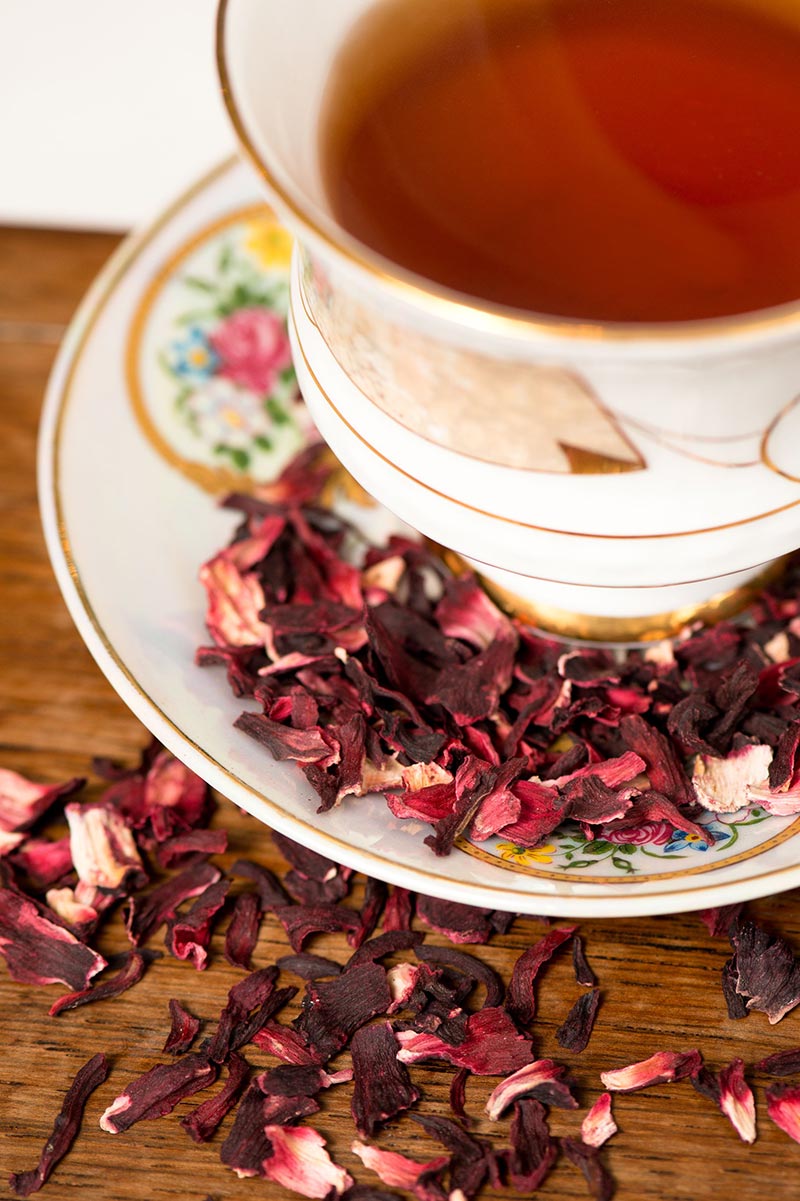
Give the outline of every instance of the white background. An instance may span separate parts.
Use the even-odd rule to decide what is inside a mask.
[[[216,0],[0,0],[0,223],[86,227],[123,230],[150,217],[193,178],[231,152],[235,146],[220,100],[214,62],[214,24]]]

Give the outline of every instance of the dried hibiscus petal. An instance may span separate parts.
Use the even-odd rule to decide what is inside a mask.
[[[697,756],[693,770],[692,781],[697,802],[706,809],[715,813],[735,812],[747,806],[751,799],[751,788],[766,782],[773,753],[771,746],[755,744],[734,750],[725,758],[701,754]]]
[[[178,906],[188,899],[199,895],[209,886],[221,878],[220,870],[206,862],[193,865],[182,872],[158,885],[146,895],[131,897],[128,902],[126,926],[130,940],[134,946],[142,945],[164,923],[175,916]]]
[[[529,1064],[531,1059],[531,1042],[519,1032],[511,1018],[502,1008],[486,1008],[468,1016],[463,1040],[455,1046],[449,1044],[436,1034],[399,1031],[396,1036],[400,1046],[398,1057],[402,1063],[411,1063],[431,1059],[444,1059],[458,1067],[465,1067],[477,1075],[501,1075],[514,1072]]]
[[[510,1132],[511,1149],[508,1158],[508,1167],[512,1185],[518,1192],[528,1194],[538,1189],[551,1171],[557,1157],[557,1145],[550,1135],[544,1108],[539,1101],[529,1098],[516,1101]]]
[[[0,769],[0,831],[9,832],[21,831],[29,828],[59,800],[80,790],[86,784],[83,778],[74,778],[61,785],[40,785],[15,772],[5,769]]]
[[[505,1003],[506,1009],[519,1024],[524,1026],[532,1023],[536,1010],[534,984],[539,971],[561,945],[573,936],[576,926],[555,928],[519,957],[514,965]]]
[[[600,994],[598,989],[593,989],[579,997],[569,1012],[565,1020],[556,1032],[556,1037],[559,1045],[575,1053],[580,1053],[586,1048],[594,1025],[599,1004]]]
[[[800,1072],[800,1048],[793,1048],[768,1056],[755,1064],[755,1068],[770,1075],[782,1077]]]
[[[256,1083],[252,1081],[247,1088],[237,1108],[234,1122],[221,1148],[220,1155],[222,1163],[229,1167],[241,1178],[263,1176],[263,1162],[272,1152],[272,1146],[265,1134],[267,1100]]]
[[[765,1012],[771,1024],[775,1024],[800,1003],[800,960],[796,959],[788,943],[780,936],[770,934],[752,922],[745,922],[731,935],[735,948],[736,992],[747,999],[747,1008]]]
[[[747,998],[740,995],[737,990],[739,976],[736,964],[736,955],[727,960],[722,969],[721,977],[722,991],[726,1004],[728,1016],[731,1020],[739,1020],[748,1016]]]
[[[600,1157],[599,1150],[578,1140],[566,1137],[561,1139],[561,1147],[567,1159],[582,1172],[596,1201],[611,1201],[615,1191],[615,1183]]]
[[[117,974],[110,978],[88,987],[62,996],[51,1005],[49,1012],[49,1016],[56,1016],[62,1012],[118,996],[139,981],[144,974],[147,964],[144,955],[137,951],[133,950],[123,956],[123,966]]]
[[[353,1180],[345,1170],[331,1160],[326,1148],[325,1139],[316,1131],[307,1126],[291,1127],[267,1125],[264,1130],[265,1137],[271,1146],[271,1154],[263,1163],[263,1174],[268,1179],[306,1197],[321,1199],[340,1195],[353,1184]]]
[[[487,943],[493,931],[490,919],[492,911],[419,894],[417,898],[417,914],[423,922],[437,932],[443,934],[455,943]]]
[[[308,1046],[304,1037],[290,1027],[283,1026],[276,1022],[269,1020],[252,1036],[252,1042],[261,1049],[286,1063],[299,1064],[318,1064],[320,1060],[319,1054]]]
[[[326,1061],[349,1042],[356,1030],[378,1015],[386,1013],[391,1003],[391,999],[385,971],[377,963],[367,963],[356,967],[336,978],[311,982],[307,987],[301,1013],[295,1022],[296,1031],[305,1037],[310,1048],[318,1054],[321,1060]]]
[[[657,1084],[673,1082],[689,1076],[698,1071],[702,1064],[702,1055],[698,1050],[683,1053],[659,1052],[647,1059],[622,1068],[601,1073],[601,1080],[608,1090],[621,1092],[630,1092]]]
[[[14,890],[0,888],[0,953],[6,960],[11,977],[23,983],[42,984],[61,982],[77,992],[88,987],[89,980],[106,966],[106,961],[97,953],[80,941],[67,929],[43,916],[33,902]]]
[[[347,934],[347,940],[350,945],[357,950],[373,933],[386,903],[388,892],[387,886],[381,881],[368,876],[366,882],[363,902],[359,914],[359,927]]]
[[[735,1058],[729,1066],[721,1070],[719,1074],[720,1097],[719,1102],[720,1109],[728,1118],[743,1141],[749,1143],[754,1142],[756,1137],[756,1121],[755,1104],[753,1094],[744,1077],[744,1064],[742,1058]]]
[[[358,915],[355,911],[336,905],[324,905],[312,906],[292,905],[274,908],[273,913],[283,926],[294,951],[301,952],[305,942],[312,934],[359,930],[360,925]]]
[[[189,1054],[165,1065],[158,1065],[131,1082],[103,1113],[100,1119],[101,1129],[113,1134],[126,1131],[138,1121],[155,1119],[171,1112],[180,1101],[214,1082],[218,1070],[216,1065],[210,1062],[206,1054],[201,1052]]]
[[[406,1110],[421,1097],[420,1090],[412,1084],[407,1070],[397,1056],[397,1046],[390,1022],[360,1028],[353,1036],[350,1046],[353,1064],[354,1086],[351,1109],[356,1128],[360,1135],[371,1137],[382,1122]]]
[[[413,916],[413,894],[408,890],[395,885],[391,891],[384,910],[383,927],[385,932],[396,930],[410,930]]]
[[[252,881],[256,886],[263,910],[268,911],[276,907],[285,906],[288,902],[288,898],[277,878],[270,870],[250,860],[237,859],[230,869],[230,875],[243,877]],[[276,835],[272,832],[273,840]]]
[[[345,970],[349,970],[359,964],[367,962],[374,962],[388,955],[401,951],[419,947],[425,939],[424,933],[407,930],[391,930],[384,933],[363,943],[353,954],[348,961]]]
[[[587,987],[596,987],[598,983],[597,978],[587,961],[583,946],[583,941],[579,934],[574,934],[572,942],[572,953],[573,967],[577,983]]]
[[[283,971],[291,972],[306,980],[311,980],[340,975],[342,968],[340,964],[328,958],[304,952],[302,953],[283,956],[276,960],[276,966]]]
[[[463,975],[475,985],[482,983],[486,990],[484,1005],[490,1009],[502,1005],[504,994],[503,982],[496,972],[487,964],[470,954],[446,947],[424,946],[416,946],[415,953],[420,960],[437,965],[444,965]]]
[[[166,869],[176,866],[189,856],[223,854],[227,848],[228,836],[225,830],[215,830],[200,828],[179,833],[161,843],[156,849],[156,858],[160,866]]]
[[[79,805],[72,802],[66,806],[65,811],[70,831],[70,844],[72,860],[80,880],[86,885],[110,891],[139,889],[146,883],[147,877],[134,838],[122,815],[104,804]]]
[[[743,908],[743,903],[737,903],[713,908],[702,911],[698,915],[712,937],[729,937],[738,923],[739,917]]]
[[[777,1125],[795,1141],[800,1143],[800,1087],[774,1085],[766,1089],[766,1096],[769,1116],[772,1120]]]
[[[233,914],[225,934],[225,958],[231,965],[240,967],[248,971],[252,970],[252,956],[257,945],[262,911],[258,897],[252,893],[242,893],[236,898]]]
[[[207,964],[213,921],[223,906],[230,887],[230,881],[223,879],[210,884],[201,894],[186,914],[172,920],[169,924],[165,944],[167,948],[177,959],[189,959],[197,970],[204,970]]]
[[[202,1103],[181,1120],[181,1125],[194,1141],[200,1143],[209,1141],[227,1114],[233,1109],[247,1084],[249,1069],[247,1061],[234,1051],[227,1060],[228,1077],[222,1089],[213,1097]]]
[[[35,888],[45,890],[58,882],[73,869],[69,835],[57,840],[29,838],[12,853],[11,860],[15,867],[21,870],[28,878]]]
[[[466,1085],[472,1073],[466,1068],[461,1068],[452,1077],[449,1093],[450,1109],[465,1125],[469,1125],[469,1120],[466,1110]]]
[[[104,1054],[98,1053],[80,1068],[68,1090],[50,1136],[45,1144],[37,1167],[24,1172],[11,1174],[9,1181],[11,1189],[17,1196],[27,1197],[42,1188],[58,1164],[69,1151],[78,1134],[87,1101],[96,1088],[106,1080],[109,1070],[109,1064]]]
[[[466,1197],[476,1196],[487,1177],[496,1188],[500,1183],[497,1157],[490,1144],[477,1139],[464,1130],[460,1125],[446,1118],[412,1113],[413,1120],[420,1124],[427,1133],[439,1141],[453,1153],[450,1162],[450,1197],[459,1188]]]
[[[396,1152],[367,1145],[358,1141],[354,1141],[351,1148],[365,1166],[376,1174],[384,1184],[413,1191],[420,1178],[426,1174],[435,1172],[449,1164],[449,1156],[440,1156],[426,1162],[419,1162]]]
[[[178,1000],[173,998],[169,1002],[169,1008],[171,1023],[171,1029],[163,1048],[163,1052],[175,1055],[182,1054],[189,1050],[197,1035],[201,1025],[200,1020],[185,1009]]]
[[[610,1092],[603,1092],[585,1116],[581,1125],[581,1139],[586,1145],[598,1148],[616,1133],[618,1129],[611,1112],[612,1100]]]
[[[510,1105],[522,1096],[532,1096],[545,1104],[572,1109],[578,1106],[572,1092],[573,1082],[565,1077],[566,1068],[549,1059],[531,1061],[508,1076],[493,1090],[486,1104],[486,1112],[492,1121],[497,1120]]]

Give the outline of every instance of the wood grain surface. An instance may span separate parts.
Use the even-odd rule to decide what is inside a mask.
[[[72,626],[48,563],[38,519],[34,467],[36,430],[46,378],[66,320],[115,240],[106,236],[0,230],[0,765],[52,782],[87,771],[93,754],[133,760],[148,736],[106,683]],[[218,1162],[219,1136],[206,1147],[194,1146],[177,1122],[201,1097],[184,1102],[168,1119],[141,1123],[118,1137],[100,1132],[97,1117],[129,1079],[158,1062],[168,1028],[167,1001],[174,996],[210,1025],[240,973],[224,963],[217,934],[210,968],[204,973],[166,957],[152,966],[142,983],[116,1000],[49,1018],[46,1011],[62,988],[37,989],[15,984],[0,963],[0,1197],[7,1195],[7,1174],[34,1166],[75,1069],[99,1049],[112,1058],[112,1075],[90,1101],[78,1142],[43,1191],[43,1197],[105,1201],[158,1201],[290,1197],[281,1187],[255,1180],[240,1180]],[[800,1044],[800,1010],[773,1028],[760,1013],[738,1022],[728,1021],[720,987],[720,970],[729,952],[725,941],[710,939],[696,915],[581,923],[587,954],[600,980],[603,998],[593,1039],[580,1057],[562,1054],[554,1034],[579,992],[567,954],[557,956],[540,981],[534,1050],[569,1062],[587,1104],[599,1094],[599,1071],[643,1058],[658,1050],[700,1048],[714,1069],[741,1055],[750,1064],[768,1053]],[[745,1146],[716,1108],[685,1083],[646,1090],[614,1102],[620,1130],[605,1152],[622,1201],[763,1201],[793,1201],[800,1196],[800,1148],[769,1122],[763,1097],[764,1078],[750,1073],[758,1098],[759,1136],[754,1148]],[[345,1085],[325,1093],[316,1125],[329,1140],[331,1152],[360,1182],[378,1183],[353,1157],[349,1089]],[[280,871],[284,869],[265,828],[221,798],[214,823],[230,831],[229,858],[245,853]],[[540,921],[518,918],[507,936],[474,951],[507,977],[515,957],[545,931]],[[753,913],[800,946],[797,894],[786,894],[752,905]],[[440,1150],[407,1119],[392,1124],[381,1136],[380,1144],[426,1158]],[[451,1069],[414,1069],[428,1112],[447,1114]],[[471,1079],[466,1093],[476,1132],[507,1140],[508,1122],[485,1122],[480,1115],[492,1081]],[[540,1191],[542,1198],[576,1199],[588,1196],[583,1178],[563,1161]],[[267,917],[254,962],[261,967],[288,950],[281,928]],[[552,1112],[553,1132],[577,1134],[581,1113]],[[319,937],[312,949],[336,957],[347,953],[343,937]],[[100,942],[105,953],[126,946],[120,928],[113,924]],[[247,1056],[259,1067],[275,1062],[252,1047]]]

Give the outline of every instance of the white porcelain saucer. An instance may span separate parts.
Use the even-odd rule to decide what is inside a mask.
[[[275,473],[310,436],[310,419],[297,397],[285,340],[290,241],[263,203],[249,169],[233,160],[198,182],[148,228],[122,245],[90,290],[70,328],[51,376],[41,427],[39,455],[40,502],[49,553],[70,613],[103,672],[137,717],[176,754],[219,791],[258,819],[342,863],[412,889],[467,903],[522,912],[584,917],[664,913],[730,903],[800,885],[800,818],[771,818],[758,810],[713,822],[707,845],[665,829],[625,835],[626,842],[590,841],[569,830],[533,852],[496,838],[437,859],[423,841],[428,829],[392,818],[381,796],[348,801],[329,814],[316,814],[317,798],[298,769],[275,761],[232,724],[244,705],[230,694],[222,671],[195,667],[194,648],[208,641],[198,566],[228,540],[237,518],[215,505],[214,495]],[[336,504],[376,539],[399,527],[396,518],[345,488]]]

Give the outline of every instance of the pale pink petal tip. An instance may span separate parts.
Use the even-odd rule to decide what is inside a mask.
[[[413,1190],[421,1175],[445,1165],[448,1161],[449,1156],[441,1156],[426,1162],[418,1162],[396,1152],[383,1150],[355,1140],[350,1148],[361,1160],[364,1165],[378,1176],[386,1186]]]
[[[719,1107],[728,1118],[742,1140],[747,1143],[753,1143],[756,1138],[756,1116],[754,1096],[744,1077],[744,1064],[742,1058],[737,1058],[726,1068],[721,1070],[719,1074],[720,1094]]]
[[[685,1053],[659,1052],[644,1061],[638,1062],[623,1068],[601,1073],[601,1081],[608,1090],[621,1092],[629,1092],[657,1084],[675,1081],[690,1075],[698,1070],[702,1064],[702,1056],[699,1051],[693,1050]]]
[[[800,1144],[800,1087],[775,1085],[766,1090],[766,1094],[769,1116],[787,1135]]]
[[[581,1139],[587,1145],[597,1148],[601,1146],[619,1130],[611,1112],[611,1094],[605,1091],[593,1105],[582,1122],[581,1129]]]
[[[307,1126],[289,1127],[266,1125],[264,1132],[272,1147],[273,1154],[264,1161],[262,1166],[266,1178],[294,1192],[313,1199],[324,1199],[332,1192],[339,1196],[353,1185],[353,1180],[345,1170],[331,1160],[325,1146],[325,1139],[315,1130]]]

